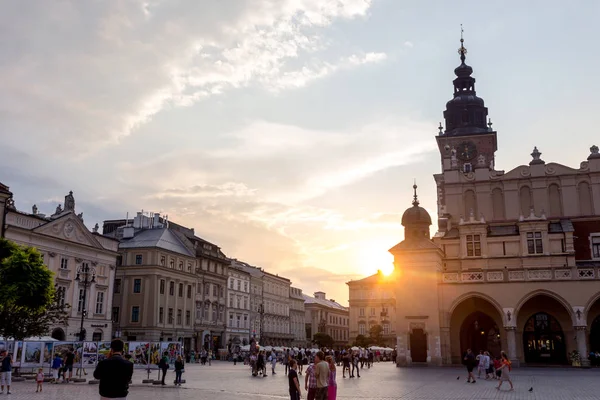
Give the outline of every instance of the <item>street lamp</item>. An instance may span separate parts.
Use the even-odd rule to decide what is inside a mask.
[[[261,303],[259,306],[258,311],[260,318],[259,323],[260,321],[259,338],[259,342],[263,342],[263,323],[264,309],[264,305]]]
[[[85,332],[83,327],[85,318],[87,314],[86,306],[87,292],[87,288],[91,286],[95,282],[96,272],[95,268],[89,267],[89,263],[82,263],[78,268],[76,272],[76,276],[75,280],[83,287],[83,294],[81,311],[81,315],[80,336],[79,340],[83,342],[85,339]]]

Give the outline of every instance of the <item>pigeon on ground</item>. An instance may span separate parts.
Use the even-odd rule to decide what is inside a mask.
[[[532,392],[533,391],[533,387],[532,387],[527,391]]]
[[[457,380],[460,380],[460,376],[459,377],[458,375]]]

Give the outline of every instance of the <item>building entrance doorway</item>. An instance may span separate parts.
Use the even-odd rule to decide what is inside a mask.
[[[410,344],[411,356],[412,362],[427,362],[427,335],[424,330],[419,328],[414,328],[410,334]]]
[[[600,315],[594,319],[594,320],[591,325],[590,334],[590,346],[589,350],[595,352],[600,352]]]
[[[477,311],[471,314],[465,319],[461,327],[460,337],[461,345],[461,354],[465,354],[467,349],[471,349],[476,356],[481,351],[488,351],[491,355],[495,357],[500,355],[501,347],[501,334],[499,328],[490,316],[482,312]]]
[[[523,345],[525,360],[528,363],[559,364],[563,364],[567,363],[565,339],[562,329],[558,321],[552,316],[544,312],[539,312],[530,317],[525,324],[523,335]]]

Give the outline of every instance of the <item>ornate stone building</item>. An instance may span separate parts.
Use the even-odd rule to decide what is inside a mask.
[[[307,346],[305,322],[305,312],[304,299],[301,288],[290,287],[290,332],[293,336],[292,346],[297,347],[302,347]]]
[[[393,280],[379,272],[375,275],[359,280],[348,282],[349,290],[349,308],[350,324],[349,329],[350,341],[354,341],[358,335],[369,336],[371,328],[376,325],[381,326],[383,338],[386,346],[394,347],[396,342],[396,292]]]
[[[396,328],[399,366],[416,363],[441,364],[458,364],[467,348],[490,351],[497,355],[502,348],[516,364],[568,364],[572,351],[579,351],[584,365],[589,350],[600,351],[600,166],[600,155],[595,145],[576,168],[542,161],[541,153],[535,147],[529,162],[505,172],[496,168],[497,134],[487,122],[487,109],[476,93],[472,68],[465,63],[465,51],[461,41],[461,64],[455,69],[454,96],[447,104],[444,114],[445,123],[436,139],[440,150],[442,171],[434,176],[438,190],[438,232],[431,238],[429,232],[431,217],[419,204],[415,188],[413,204],[402,216],[406,239],[389,250],[394,255],[396,299]]]
[[[333,338],[337,349],[347,346],[351,340],[349,332],[350,318],[348,309],[335,301],[334,299],[326,300],[326,293],[322,292],[315,292],[313,297],[303,294],[305,302],[305,314],[306,334],[309,341],[313,341],[315,333],[323,333],[327,334]]]
[[[8,211],[9,207],[12,207],[13,202],[12,197],[12,192],[10,192],[9,188],[0,182],[0,238],[4,237],[5,223],[5,216]]]
[[[251,288],[250,297],[250,331],[251,339],[261,343],[262,333],[262,325],[264,321],[263,286],[263,279],[264,273],[261,269],[240,261],[239,260],[235,260],[237,266],[242,269],[250,275],[250,284]]]
[[[263,331],[261,340],[261,344],[277,346],[289,346],[294,338],[292,333],[290,333],[290,290],[291,282],[289,279],[263,271],[263,303],[264,307],[263,324]]]
[[[8,200],[3,228],[6,238],[20,245],[35,247],[42,253],[44,262],[54,274],[59,300],[71,306],[67,326],[54,326],[49,333],[54,339],[71,341],[80,339],[82,313],[84,314],[83,327],[85,340],[110,340],[112,330],[111,313],[115,267],[117,260],[118,241],[99,234],[97,225],[91,233],[83,223],[83,213],[76,214],[74,197],[71,191],[65,198],[64,206],[59,204],[54,213],[50,215],[42,214],[37,206],[33,205],[31,213],[20,211],[15,208],[13,201]],[[85,286],[83,276],[80,272],[82,268],[89,268],[89,285]],[[8,192],[8,188],[0,184],[0,199],[2,194]]]
[[[139,212],[133,220],[112,230],[115,221],[105,221],[104,230],[120,240],[119,248],[120,260],[115,281],[115,294],[112,312],[115,326],[115,335],[129,341],[180,341],[187,349],[191,346],[194,335],[195,317],[195,305],[197,282],[196,271],[198,264],[192,244],[167,226],[158,214],[148,215]]]
[[[169,221],[167,217],[162,217],[157,214],[145,215],[139,212],[136,218],[140,217],[145,229],[161,226],[169,231],[170,240],[186,248],[195,258],[192,268],[194,278],[192,299],[195,305],[190,309],[186,308],[186,317],[189,309],[193,323],[193,333],[189,337],[186,325],[183,329],[186,336],[178,335],[171,338],[182,337],[185,347],[198,350],[202,348],[215,350],[225,348],[226,344],[224,340],[226,329],[226,287],[230,260],[226,257],[218,246],[195,235],[194,230]],[[123,226],[130,224],[127,219],[104,221],[103,233],[121,237]],[[184,273],[188,273],[188,265],[184,263]],[[177,270],[180,266],[178,260]],[[163,330],[162,333],[170,333]],[[168,339],[167,335],[162,337]]]
[[[246,345],[250,343],[250,308],[251,278],[250,274],[243,269],[237,260],[231,260],[228,272],[229,277],[226,294],[228,300],[227,307],[227,323],[226,342],[231,352],[233,352],[241,346]]]

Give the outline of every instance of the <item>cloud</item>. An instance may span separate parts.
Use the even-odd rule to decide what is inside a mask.
[[[409,41],[405,41],[404,44],[405,47],[412,48],[414,47],[414,44],[413,43]]]
[[[5,6],[0,19],[3,37],[11,37],[0,56],[0,85],[3,89],[0,110],[3,116],[0,131],[24,135],[23,146],[34,145],[43,150],[62,153],[75,150],[77,155],[89,153],[99,145],[117,142],[167,107],[188,106],[203,99],[224,93],[228,90],[253,85],[279,90],[303,86],[313,80],[350,65],[346,60],[319,60],[327,54],[317,54],[330,45],[320,34],[336,21],[365,17],[373,0],[339,0],[324,2],[317,0],[271,0],[137,1],[123,2],[114,0],[93,3],[81,2],[41,3],[33,10],[25,9],[26,3],[14,2]],[[362,56],[349,56],[357,65],[380,60],[382,54],[367,53]],[[290,63],[293,59],[300,62],[295,68]]]

